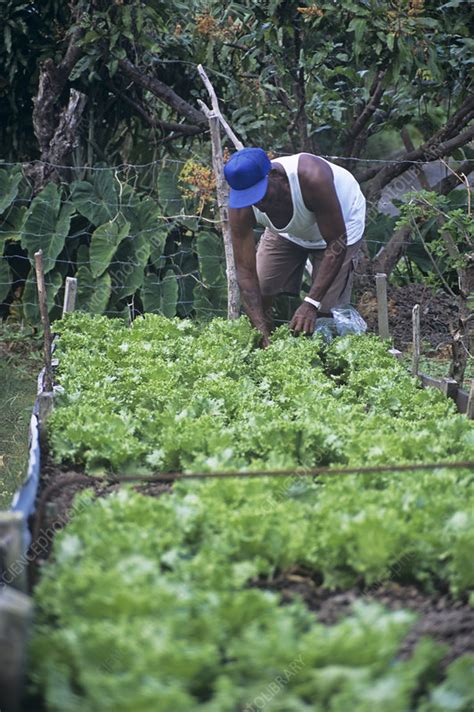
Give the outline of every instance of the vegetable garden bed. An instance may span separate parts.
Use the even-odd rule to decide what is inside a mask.
[[[90,475],[91,487],[75,497],[71,520],[55,538],[52,556],[42,567],[36,591],[37,617],[31,652],[31,677],[49,710],[204,710],[208,712],[346,710],[426,711],[471,710],[474,699],[470,682],[474,660],[468,596],[473,585],[472,548],[474,544],[472,470],[448,468],[367,475],[178,481],[173,486],[104,484],[98,477],[108,473],[147,475],[151,473],[311,468],[321,465],[355,466],[474,460],[474,426],[438,391],[421,389],[376,337],[344,337],[327,346],[317,339],[293,339],[284,327],[276,331],[269,350],[257,349],[258,336],[244,318],[234,322],[216,320],[205,326],[152,316],[135,321],[130,329],[119,322],[73,313],[58,328],[58,380],[64,390],[48,423],[51,453],[61,470],[49,469],[50,484],[72,472]],[[420,622],[436,611],[458,612],[450,630],[460,629],[455,644],[444,647],[420,634],[436,634],[436,625],[414,628],[416,616],[400,606],[421,612]],[[67,493],[56,510],[50,506],[43,528],[71,506]]]

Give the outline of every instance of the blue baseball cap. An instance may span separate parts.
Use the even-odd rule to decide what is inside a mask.
[[[230,187],[229,208],[241,208],[250,206],[260,201],[266,193],[268,184],[268,175],[272,167],[270,160],[264,150],[260,148],[245,148],[234,153],[224,167],[225,177]]]

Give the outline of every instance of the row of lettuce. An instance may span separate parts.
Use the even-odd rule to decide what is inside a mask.
[[[408,611],[387,612],[370,600],[370,587],[386,580],[416,583],[429,591],[446,582],[455,596],[465,595],[474,583],[470,558],[474,546],[473,473],[467,469],[445,469],[372,475],[183,481],[157,499],[126,488],[99,500],[87,492],[76,499],[72,521],[56,538],[53,555],[35,592],[39,614],[32,644],[33,678],[52,710],[105,710],[237,712],[265,709],[274,712],[370,710],[435,712],[472,709],[474,699],[471,685],[474,657],[466,655],[453,662],[440,682],[440,663],[446,651],[431,640],[421,640],[408,662],[396,655],[415,618]],[[318,339],[296,339],[280,328],[266,351],[258,348],[258,337],[245,318],[232,323],[217,319],[205,326],[150,315],[127,328],[121,322],[73,314],[60,326],[58,379],[65,390],[50,421],[50,440],[55,458],[82,464],[91,475],[110,470],[121,473],[173,470],[198,471],[426,462],[474,459],[474,428],[439,392],[419,389],[376,337],[344,337],[327,346]],[[301,602],[281,607],[279,596],[264,587],[278,573],[300,569],[310,571],[329,588],[361,584],[367,593],[349,616],[330,628],[320,624]]]

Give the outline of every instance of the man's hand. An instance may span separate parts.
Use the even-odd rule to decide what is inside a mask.
[[[312,335],[314,331],[318,311],[315,306],[314,306],[308,302],[303,302],[295,312],[290,323],[290,328],[294,333],[296,335],[302,333],[306,335]]]

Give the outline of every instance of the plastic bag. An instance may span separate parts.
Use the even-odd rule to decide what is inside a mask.
[[[317,318],[314,334],[321,334],[324,340],[328,343],[332,341],[334,337],[338,335],[334,318],[323,318]]]
[[[317,319],[315,333],[320,333],[328,344],[336,336],[343,336],[347,334],[359,334],[364,333],[367,329],[367,324],[355,308],[350,305],[343,305],[331,309],[333,316],[332,318],[323,318]]]
[[[331,309],[335,323],[338,336],[343,336],[347,334],[360,334],[366,332],[367,328],[367,324],[355,308],[350,305],[343,305]]]

